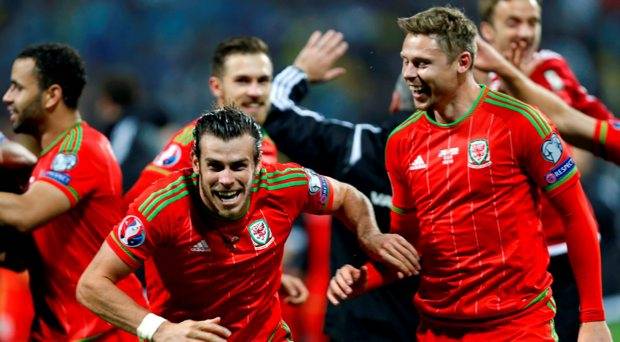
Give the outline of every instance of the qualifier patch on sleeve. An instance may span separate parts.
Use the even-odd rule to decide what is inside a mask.
[[[562,155],[563,149],[561,141],[557,134],[553,133],[549,139],[544,141],[541,147],[541,152],[544,159],[554,164],[556,164],[560,159]]]
[[[568,158],[561,164],[552,169],[550,172],[545,175],[545,179],[547,183],[552,184],[557,182],[561,180],[567,175],[575,168],[576,164],[572,158]]]
[[[51,168],[53,171],[62,172],[67,171],[73,168],[77,163],[77,155],[73,154],[58,153],[54,158],[51,164]]]
[[[326,178],[310,169],[304,168],[305,171],[309,178],[308,187],[308,191],[311,197],[316,198],[318,195],[319,202],[324,208],[329,199],[329,185]]]
[[[169,146],[156,157],[153,163],[158,166],[163,167],[171,167],[177,164],[181,159],[182,151],[179,145],[173,143]]]
[[[54,180],[66,186],[68,185],[71,179],[71,177],[65,173],[48,170],[49,171],[46,171],[44,175],[49,178]]]
[[[133,215],[127,215],[119,225],[117,229],[117,235],[120,242],[129,247],[137,247],[141,245],[145,242],[146,238],[146,231],[144,225],[139,218]]]

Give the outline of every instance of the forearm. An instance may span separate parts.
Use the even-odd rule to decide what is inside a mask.
[[[341,200],[341,204],[338,209],[334,214],[342,222],[352,231],[356,233],[357,237],[362,241],[366,240],[377,234],[382,234],[375,219],[374,210],[370,201],[364,194],[350,185],[341,183],[344,191]]]
[[[566,227],[566,239],[569,258],[578,288],[580,299],[580,318],[582,322],[601,321],[605,319],[602,298],[601,261],[597,230],[597,225],[586,197],[580,184],[576,183],[552,199],[561,213]]]
[[[21,203],[22,199],[21,195],[3,192],[0,192],[0,225],[13,227],[17,229],[21,232],[27,232],[31,230],[35,227],[30,215],[29,215],[26,207]]]
[[[549,90],[537,84],[531,80],[510,63],[502,64],[502,66],[497,71],[508,89],[514,96],[524,101],[537,107],[551,119],[565,139],[575,146],[592,151],[593,145],[592,141],[596,120],[574,109],[567,104],[559,97]]]
[[[78,301],[102,318],[114,325],[134,334],[143,319],[149,312],[148,310],[139,305],[130,297],[121,290],[109,279],[103,276],[83,276],[78,285],[77,294]]]

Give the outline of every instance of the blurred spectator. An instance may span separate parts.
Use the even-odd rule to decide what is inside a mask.
[[[123,192],[127,191],[132,184],[134,184],[143,168],[152,160],[161,147],[156,127],[142,118],[136,105],[138,97],[138,88],[135,79],[125,75],[114,75],[105,80],[101,86],[100,95],[96,103],[98,118],[102,125],[101,129],[111,142],[112,148],[123,173]]]

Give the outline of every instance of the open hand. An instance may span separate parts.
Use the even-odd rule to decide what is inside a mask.
[[[305,72],[310,82],[322,82],[329,81],[344,74],[347,71],[341,67],[333,67],[334,63],[341,57],[342,57],[348,48],[348,44],[344,39],[342,33],[333,30],[329,30],[323,34],[319,31],[313,32],[305,46],[299,53],[294,62],[294,66]]]

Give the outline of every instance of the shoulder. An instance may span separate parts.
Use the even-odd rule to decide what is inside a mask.
[[[416,123],[420,122],[420,119],[425,115],[425,111],[417,111],[411,115],[406,119],[396,126],[390,133],[388,137],[388,141],[392,139],[397,139],[403,135],[403,133],[407,131],[413,127]]]
[[[499,92],[490,90],[487,94],[483,101],[483,109],[499,116],[503,119],[500,121],[506,123],[511,127],[530,127],[536,130],[540,136],[544,138],[552,132],[552,128],[549,120],[536,108],[509,95]]]
[[[130,211],[139,213],[149,222],[157,218],[171,214],[185,212],[181,209],[189,207],[191,200],[191,196],[197,187],[198,181],[198,175],[194,173],[191,169],[182,169],[158,180],[146,189],[131,205]]]
[[[170,143],[176,143],[185,146],[185,145],[189,145],[193,140],[193,131],[195,127],[196,121],[197,120],[194,120],[183,127],[175,133],[171,139]]]
[[[103,160],[115,160],[115,158],[109,141],[104,135],[84,122],[72,128],[61,141],[57,152],[54,157],[54,161],[60,163],[65,162],[70,164],[72,158],[77,158],[81,162],[89,160],[96,160],[100,162]]]
[[[253,182],[252,191],[266,194],[271,193],[275,194],[285,192],[289,190],[301,187],[307,187],[310,170],[304,168],[300,165],[295,163],[275,163],[271,164],[266,164],[262,165]]]

